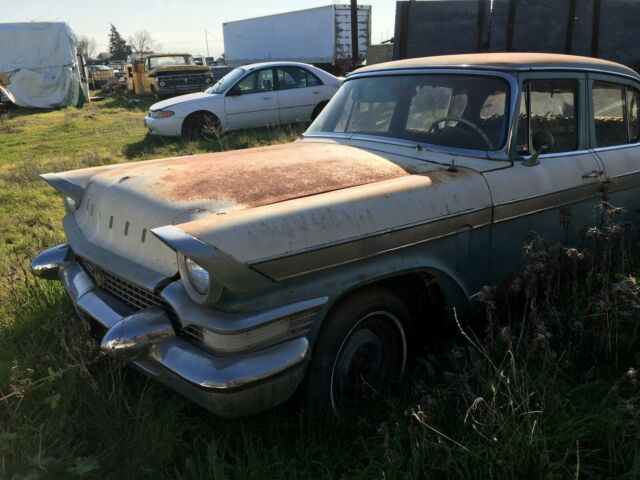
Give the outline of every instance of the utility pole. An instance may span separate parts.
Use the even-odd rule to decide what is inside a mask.
[[[207,57],[209,57],[209,47],[208,43],[207,30],[204,31],[205,35],[205,39],[207,52]]]
[[[359,62],[359,47],[358,24],[358,13],[357,0],[351,0],[351,30],[352,52],[352,67],[355,67]]]

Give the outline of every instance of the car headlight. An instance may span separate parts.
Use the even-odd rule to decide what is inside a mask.
[[[175,113],[176,112],[164,110],[160,110],[158,111],[150,111],[149,114],[150,117],[156,119],[172,117]]]
[[[77,210],[79,206],[79,202],[77,202],[74,198],[65,195],[64,198],[64,204],[65,208],[69,213],[73,213]]]
[[[160,81],[159,84],[159,86],[163,87],[167,84],[163,81]]]
[[[210,84],[212,80],[211,78],[206,78],[205,81],[206,84]]]
[[[210,282],[210,277],[208,272],[202,267],[194,261],[188,258],[185,258],[185,264],[188,280],[195,291],[202,295],[206,295],[208,293]]]

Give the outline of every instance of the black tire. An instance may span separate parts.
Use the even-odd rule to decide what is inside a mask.
[[[329,315],[321,329],[310,360],[307,381],[308,402],[311,406],[330,409],[336,412],[349,410],[362,405],[368,397],[394,388],[404,372],[408,352],[406,331],[410,321],[409,313],[399,298],[388,290],[376,287],[356,292],[338,305]]]
[[[311,121],[313,122],[321,112],[328,103],[329,102],[325,101],[320,103],[314,108],[314,109],[311,116]]]
[[[197,112],[190,115],[184,120],[182,128],[182,136],[189,139],[206,138],[214,137],[220,134],[220,123],[217,117],[212,114],[204,112]]]

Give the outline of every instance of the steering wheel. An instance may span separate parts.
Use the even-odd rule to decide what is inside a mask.
[[[488,148],[488,150],[493,150],[494,148],[491,141],[488,137],[485,132],[472,122],[464,118],[460,117],[448,116],[437,118],[432,124],[429,133],[433,132],[434,133],[439,134],[440,130],[439,124],[443,122],[452,121],[456,121],[470,128],[477,134],[480,136]]]

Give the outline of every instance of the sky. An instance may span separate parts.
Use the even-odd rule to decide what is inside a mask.
[[[82,0],[24,0],[14,1],[2,0],[3,5],[0,9],[0,22],[62,21],[68,23],[77,36],[85,35],[95,39],[98,52],[107,51],[110,24],[114,25],[125,39],[136,31],[147,30],[164,51],[184,51],[195,55],[207,53],[205,34],[209,44],[209,54],[216,57],[223,52],[222,23],[230,21],[338,3],[343,4],[349,1],[313,0],[190,0],[186,1],[172,0],[109,0],[102,2]],[[395,11],[395,0],[359,0],[359,5],[372,5],[372,42],[377,43],[393,36]]]

